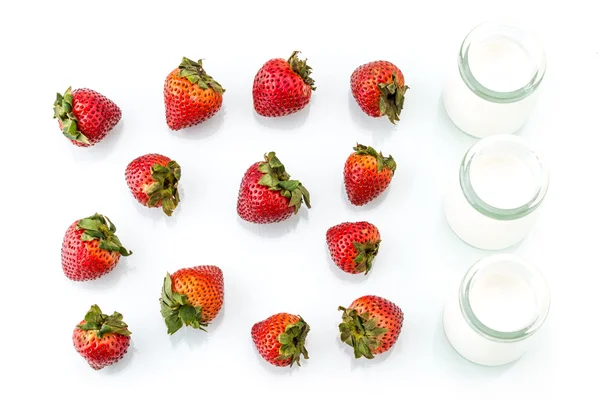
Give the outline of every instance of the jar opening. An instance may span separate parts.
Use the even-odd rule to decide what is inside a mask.
[[[477,211],[491,218],[501,220],[512,220],[521,218],[529,214],[539,207],[547,192],[549,181],[548,173],[538,156],[530,149],[521,138],[513,135],[494,135],[479,141],[467,151],[462,161],[459,171],[459,177],[461,188],[466,199]]]
[[[461,284],[459,296],[459,302],[464,318],[475,331],[487,338],[497,341],[517,341],[522,340],[530,336],[538,330],[544,322],[548,313],[550,301],[549,290],[545,280],[539,271],[527,262],[515,256],[504,254],[499,254],[482,259],[473,265],[466,274]]]
[[[458,59],[458,65],[461,77],[470,90],[485,100],[498,103],[511,103],[524,99],[533,93],[541,82],[544,76],[546,67],[546,58],[543,48],[537,39],[531,34],[518,28],[504,23],[490,22],[479,25],[466,36],[461,46]]]

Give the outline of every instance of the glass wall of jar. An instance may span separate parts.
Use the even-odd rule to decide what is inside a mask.
[[[445,333],[453,348],[466,359],[477,364],[488,366],[500,366],[519,359],[532,344],[533,336],[542,326],[549,311],[550,299],[548,286],[540,272],[524,259],[508,254],[500,254],[481,259],[470,268],[461,282],[458,294],[451,297],[444,308],[443,323]]]
[[[445,108],[450,118],[459,129],[468,134],[480,138],[496,134],[508,134],[513,133],[523,126],[534,108],[538,94],[538,88],[545,74],[546,62],[545,53],[540,43],[530,34],[518,28],[506,24],[489,22],[481,25],[472,30],[463,41],[458,57],[458,65],[451,70],[443,94]]]
[[[443,206],[448,224],[458,237],[468,244],[481,249],[490,250],[500,250],[516,244],[525,238],[538,218],[540,208],[548,189],[549,179],[547,171],[537,155],[530,149],[520,137],[513,135],[497,135],[480,140],[467,151],[460,165],[459,170],[447,186]]]

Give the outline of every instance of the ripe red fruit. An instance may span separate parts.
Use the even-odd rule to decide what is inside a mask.
[[[196,62],[184,57],[180,65],[167,76],[164,86],[164,100],[166,112],[166,120],[169,127],[173,130],[178,130],[196,125],[207,120],[217,113],[221,107],[225,90],[222,86],[206,73],[202,65],[202,59]]]
[[[198,267],[180,269],[171,275],[167,273],[164,282],[160,301],[161,307],[161,314],[165,320],[168,334],[172,334],[176,332],[184,325],[203,330],[217,315],[222,307],[224,300],[224,284],[222,270],[215,266],[196,266]]]
[[[403,74],[394,64],[386,61],[375,61],[359,66],[353,73],[351,77],[351,88],[353,96],[360,107],[366,114],[372,117],[378,117],[386,115],[393,124],[399,120],[399,116],[403,107],[405,95],[408,86],[406,86]]]
[[[68,278],[75,281],[83,281],[96,279],[110,272],[117,264],[121,255],[128,256],[132,253],[124,248],[119,239],[115,234],[116,228],[108,218],[98,213],[90,217],[75,221],[68,229],[64,236],[61,253],[63,271]]]
[[[266,161],[256,163],[249,167],[244,176],[241,183],[238,197],[237,210],[239,216],[249,222],[261,224],[273,223],[282,221],[297,213],[303,202],[310,208],[310,196],[306,188],[298,180],[290,180],[290,176],[285,170],[285,168],[273,151],[264,156]]]
[[[359,144],[354,148],[355,152],[349,156],[345,164],[344,173],[344,181],[347,194],[351,203],[358,206],[364,205],[378,197],[390,184],[396,168],[396,164],[392,156],[387,157],[383,157],[382,153],[378,153],[371,147],[369,147]]]
[[[331,227],[326,234],[326,239],[331,256],[335,264],[342,270],[351,274],[368,273],[371,269],[373,260],[378,253],[379,247],[381,240],[379,232],[376,226],[368,222],[357,222],[351,223],[347,222]]]
[[[305,347],[305,341],[310,329],[309,325],[299,316],[293,315],[286,313],[279,313],[253,325],[251,332],[253,341],[260,355],[268,362],[278,367],[291,366],[295,363],[300,367],[300,355],[303,355],[305,359],[309,359],[308,353]]]
[[[298,51],[294,51],[288,60],[279,58],[267,61],[256,74],[253,86],[253,92],[254,108],[258,114],[267,117],[279,117],[294,113],[304,108],[310,101],[312,91],[316,89],[314,81],[310,76],[312,68],[306,64],[306,60],[301,61],[298,57]]]
[[[139,157],[130,162],[125,171],[125,177],[128,185],[135,199],[143,205],[150,208],[162,206],[163,211],[170,217],[180,201],[178,189],[179,181],[181,177],[181,169],[178,163],[165,156],[158,154],[148,154]]]
[[[119,313],[115,312],[110,316],[102,313],[100,308],[96,305],[92,305],[84,319],[74,330],[72,337],[73,343],[76,350],[88,363],[93,369],[98,370],[118,362],[125,355],[130,344],[130,332],[127,325],[123,320],[123,316]]]
[[[73,91],[70,86],[66,91],[64,95],[57,93],[57,97],[54,105],[54,118],[58,118],[60,127],[65,137],[71,140],[74,145],[81,147],[85,147],[92,146],[102,140],[107,134],[121,119],[121,111],[117,105],[109,99],[101,94],[90,89],[77,89]]]
[[[356,299],[347,309],[341,306],[337,309],[343,312],[342,321],[339,325],[339,330],[341,334],[341,341],[353,347],[355,359],[363,356],[368,359],[372,359],[374,355],[387,351],[396,343],[403,324],[404,315],[401,309],[389,300],[376,296],[367,295]]]

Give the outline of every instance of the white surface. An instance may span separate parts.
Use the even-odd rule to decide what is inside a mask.
[[[500,37],[494,37],[479,42],[475,42],[470,46],[469,53],[469,66],[473,75],[482,86],[498,92],[508,92],[520,89],[526,85],[531,79],[535,71],[535,65],[525,50],[517,43],[512,40]]]
[[[63,393],[63,398],[105,398],[137,394],[213,398],[220,393],[278,398],[269,391],[294,391],[286,398],[316,398],[325,393],[374,392],[418,400],[439,392],[445,398],[543,398],[552,398],[563,390],[581,398],[598,398],[596,386],[598,281],[598,181],[600,33],[590,2],[505,1],[499,4],[475,0],[351,5],[347,2],[258,3],[179,2],[179,6],[134,5],[129,2],[3,2],[0,8],[2,108],[3,218],[2,395]],[[541,217],[531,235],[514,251],[540,267],[551,285],[553,304],[538,344],[515,364],[493,369],[473,365],[454,353],[444,336],[441,320],[443,304],[470,265],[485,254],[462,243],[445,224],[441,204],[443,187],[474,139],[459,132],[446,117],[440,98],[446,73],[455,62],[459,44],[471,27],[500,13],[513,16],[539,34],[546,46],[549,67],[539,106],[522,132],[552,168],[551,187]],[[310,189],[314,206],[286,224],[257,228],[241,222],[235,212],[238,186],[246,168],[268,150],[275,150],[291,173]],[[168,338],[157,304],[164,272],[212,262],[224,270],[226,293],[224,309],[206,334],[189,330]],[[106,214],[116,223],[120,239],[134,254],[109,275],[92,283],[71,283],[60,271],[60,248],[63,235],[71,221],[98,211]],[[164,120],[162,81],[184,56],[205,59],[206,70],[226,88],[223,110],[211,121],[184,132],[170,133]],[[318,87],[307,110],[283,120],[266,120],[253,114],[251,91],[254,74],[268,58],[287,56],[298,48],[308,57]],[[406,316],[403,332],[392,351],[372,361],[352,362],[350,349],[338,341],[339,306],[370,293],[387,297],[402,307]],[[104,142],[89,150],[73,147],[61,134],[51,113],[55,94],[69,86],[94,88],[114,100],[123,110],[123,120]],[[123,313],[133,332],[130,354],[116,366],[96,373],[73,350],[70,332],[92,303]],[[349,77],[356,66],[382,57],[400,66],[410,87],[399,125],[363,116],[349,94]],[[129,160],[154,150],[174,158],[182,165],[182,203],[172,219],[141,207],[129,193],[122,174]],[[253,323],[281,310],[301,314],[313,327],[307,341],[311,359],[300,369],[277,369],[266,364],[254,350],[249,331]],[[350,206],[341,188],[343,164],[356,141],[372,145],[395,157],[399,167],[389,190],[377,201],[361,209]],[[335,223],[367,219],[379,227],[384,242],[369,277],[343,275],[328,259],[324,232]]]
[[[469,296],[469,301],[474,314],[483,324],[495,330],[503,332],[513,332],[524,328],[532,322],[536,316],[537,304],[535,288],[528,284],[524,278],[518,264],[512,261],[500,260],[479,271],[472,284]]]

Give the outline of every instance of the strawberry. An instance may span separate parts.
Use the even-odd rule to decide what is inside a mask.
[[[115,312],[110,316],[102,313],[100,308],[96,305],[92,305],[82,321],[75,328],[72,337],[73,343],[76,350],[88,363],[93,369],[98,370],[115,363],[122,359],[126,353],[130,344],[130,332],[127,325],[123,320],[123,316],[119,313]]]
[[[326,239],[331,256],[335,264],[343,271],[351,274],[368,273],[371,269],[373,260],[378,253],[379,247],[381,241],[379,232],[376,226],[368,222],[347,222],[331,227],[326,234]]]
[[[297,213],[304,201],[310,209],[310,196],[306,188],[298,180],[290,180],[290,176],[285,170],[285,168],[273,151],[265,155],[265,161],[256,163],[249,167],[242,180],[238,196],[237,211],[241,218],[249,222],[261,224],[273,223],[282,221]]]
[[[135,199],[143,205],[150,208],[162,206],[163,212],[170,217],[180,201],[178,189],[178,184],[181,177],[181,169],[178,163],[165,156],[158,154],[146,154],[135,159],[128,164],[125,173],[125,177],[128,185]]]
[[[81,147],[89,147],[101,141],[107,134],[121,120],[121,111],[117,105],[109,99],[97,92],[90,89],[77,89],[73,91],[70,86],[63,95],[57,92],[57,96],[54,106],[54,118],[58,118],[59,122],[59,126],[65,136],[75,145]]]
[[[368,359],[372,359],[374,355],[388,351],[396,343],[403,324],[404,315],[401,309],[389,300],[376,296],[367,295],[356,299],[347,309],[341,306],[337,309],[343,312],[342,321],[339,325],[339,330],[341,334],[341,341],[353,347],[355,359],[363,356]]]
[[[117,264],[121,256],[128,256],[133,254],[124,248],[119,239],[115,234],[116,228],[108,218],[98,213],[90,217],[75,221],[66,231],[63,241],[61,254],[63,271],[68,278],[75,281],[83,281],[96,279],[110,272]]]
[[[221,107],[225,90],[222,86],[206,73],[202,65],[202,60],[195,62],[187,58],[183,57],[181,64],[167,76],[164,86],[164,100],[166,112],[166,120],[169,127],[173,130],[178,130],[196,125],[207,120],[217,113]]]
[[[176,332],[184,325],[203,330],[217,315],[222,307],[224,300],[224,288],[223,275],[221,269],[215,266],[196,266],[198,267],[180,269],[171,275],[167,273],[164,282],[160,302],[162,315],[165,319],[168,335]]]
[[[268,362],[278,367],[291,366],[295,363],[300,367],[300,354],[306,359],[310,358],[305,347],[305,341],[310,329],[309,325],[299,316],[293,315],[286,313],[279,313],[253,325],[251,332],[253,341],[260,355]]]
[[[366,114],[372,117],[379,117],[386,115],[393,124],[399,120],[399,116],[403,107],[405,95],[408,86],[406,86],[403,74],[394,64],[386,61],[375,61],[359,66],[353,73],[351,77],[351,91],[357,103]]]
[[[372,147],[358,144],[354,148],[355,152],[349,156],[345,164],[344,173],[344,181],[347,194],[351,203],[358,206],[364,205],[378,197],[390,184],[396,168],[396,164],[392,156],[384,157],[381,153],[377,153]]]
[[[312,68],[298,58],[298,51],[294,51],[287,61],[281,58],[269,60],[260,68],[255,77],[253,87],[253,94],[254,108],[259,115],[267,117],[278,117],[288,115],[300,111],[310,102],[312,91],[316,89],[314,81],[310,76]]]

